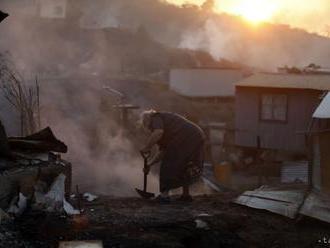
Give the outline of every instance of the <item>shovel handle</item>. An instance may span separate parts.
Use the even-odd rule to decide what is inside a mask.
[[[144,192],[147,192],[147,175],[148,174],[144,173],[144,187],[143,188]]]

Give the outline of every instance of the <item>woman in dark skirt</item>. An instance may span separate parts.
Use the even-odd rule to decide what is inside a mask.
[[[191,201],[192,199],[189,190],[189,186],[197,180],[201,176],[203,168],[203,160],[204,142],[205,136],[203,132],[197,125],[177,114],[165,112],[157,112],[153,110],[145,111],[142,115],[143,126],[151,132],[151,134],[146,145],[142,150],[142,152],[150,152],[151,148],[157,144],[161,152],[159,154],[156,159],[154,157],[152,164],[157,160],[161,160],[160,173],[160,191],[161,193],[158,199],[163,202],[169,201],[169,191],[181,187],[183,188],[183,193],[180,199],[184,201]]]

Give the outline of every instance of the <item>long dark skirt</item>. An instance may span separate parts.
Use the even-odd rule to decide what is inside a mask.
[[[170,143],[167,147],[164,152],[164,156],[161,164],[160,171],[160,192],[166,191],[184,186],[190,185],[196,181],[201,175],[203,170],[204,156],[204,139],[198,135],[193,135],[189,137],[178,137]]]

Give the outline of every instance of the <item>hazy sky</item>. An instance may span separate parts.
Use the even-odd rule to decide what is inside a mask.
[[[303,28],[311,32],[316,32],[324,34],[328,31],[330,33],[330,0],[216,0],[216,10],[220,12],[226,12],[242,16],[251,21],[257,22],[261,20],[284,24],[288,24],[294,27]],[[177,4],[188,3],[201,4],[206,0],[166,0],[166,1]]]

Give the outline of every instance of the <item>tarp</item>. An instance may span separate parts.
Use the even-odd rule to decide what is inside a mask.
[[[317,118],[324,119],[330,118],[330,93],[327,93],[327,94],[324,98],[321,103],[316,110],[313,115],[313,118]]]

